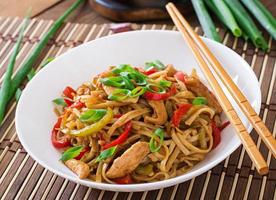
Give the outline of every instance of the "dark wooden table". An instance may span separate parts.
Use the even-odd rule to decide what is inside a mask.
[[[83,6],[69,18],[69,22],[73,22],[81,23],[96,24],[108,23],[113,22],[108,19],[104,18],[98,14],[94,11],[93,11],[88,2]],[[76,0],[64,0],[59,3],[47,9],[41,13],[36,16],[37,17],[43,19],[56,19]],[[276,16],[276,0],[262,0],[263,4],[271,11],[274,16]],[[189,21],[192,25],[197,25],[198,23],[194,13],[192,13],[188,16],[186,16]],[[162,20],[158,21],[152,21],[142,22],[145,23],[156,23],[169,24],[172,22],[169,20]]]

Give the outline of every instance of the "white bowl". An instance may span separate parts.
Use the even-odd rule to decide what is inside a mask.
[[[61,155],[58,150],[53,147],[50,140],[50,135],[52,127],[56,120],[53,110],[52,100],[60,96],[63,89],[69,84],[75,88],[83,82],[91,80],[91,77],[101,72],[111,65],[126,63],[132,64],[136,66],[143,66],[144,62],[158,59],[167,64],[171,63],[178,69],[190,73],[192,68],[196,68],[200,77],[204,77],[203,76],[190,51],[179,33],[174,31],[133,31],[109,36],[84,44],[65,53],[57,58],[40,71],[28,84],[21,97],[16,112],[16,127],[19,138],[22,144],[31,157],[44,167],[60,176],[81,184],[98,189],[129,192],[151,190],[171,186],[191,179],[207,171],[222,161],[228,156],[240,145],[240,141],[231,125],[222,132],[222,140],[218,147],[209,153],[203,161],[198,164],[190,171],[180,176],[167,180],[151,183],[123,185],[100,183],[80,179],[63,164],[59,160]],[[259,84],[253,72],[249,66],[240,56],[230,49],[216,42],[203,38],[204,41],[221,62],[225,68],[246,96],[257,112],[259,112],[261,103],[261,96]],[[250,132],[252,128],[249,123],[241,113],[234,101],[229,97],[235,107],[248,130]]]

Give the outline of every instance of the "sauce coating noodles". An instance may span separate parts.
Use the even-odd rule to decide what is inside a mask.
[[[215,97],[199,79],[194,70],[188,75],[176,70],[171,64],[161,68],[156,68],[152,74],[143,69],[133,67],[129,65],[124,65],[117,67],[111,67],[88,82],[84,83],[75,90],[70,87],[63,93],[62,98],[65,104],[57,106],[55,110],[59,115],[59,119],[52,131],[52,142],[55,147],[63,150],[61,161],[81,178],[87,178],[93,181],[123,184],[133,183],[152,182],[171,178],[187,172],[205,158],[206,154],[212,150],[218,143],[218,136],[214,134],[214,125],[217,132],[221,124],[220,115],[222,110]]]

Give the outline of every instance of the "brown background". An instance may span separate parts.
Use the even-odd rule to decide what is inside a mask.
[[[32,12],[34,16],[42,19],[56,19],[76,0],[0,0],[0,16],[24,16],[27,9],[32,5]],[[86,23],[91,24],[97,23],[95,24],[107,23],[111,22],[111,21],[100,16],[91,9],[88,2],[80,8],[68,19],[71,22]],[[276,15],[276,0],[261,0],[266,7],[272,12],[275,17]],[[197,21],[193,12],[190,16],[186,16],[190,21],[193,25],[197,25]],[[170,23],[170,20],[163,20],[161,21],[155,21],[154,23]],[[148,23],[152,23],[154,22],[146,22]]]

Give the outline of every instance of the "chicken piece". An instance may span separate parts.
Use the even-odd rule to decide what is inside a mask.
[[[102,85],[103,89],[107,95],[109,95],[113,93],[113,91],[117,89],[117,88],[109,86],[107,86],[103,85],[103,87]],[[131,98],[129,98],[129,97],[123,100],[123,102],[128,103],[137,103],[139,99],[139,96]]]
[[[78,87],[76,91],[77,95],[88,95],[90,92],[92,88],[87,85],[89,84],[83,84],[79,87]]]
[[[83,179],[88,177],[90,173],[89,168],[89,166],[85,163],[82,161],[74,159],[70,159],[70,160],[65,161],[65,165],[70,169],[76,174],[77,174],[80,179]]]
[[[185,80],[185,81],[187,88],[193,92],[198,96],[202,96],[206,98],[208,101],[208,105],[216,110],[217,113],[221,113],[223,111],[218,101],[212,92],[198,79],[194,77],[190,77]]]
[[[153,101],[148,101],[149,104],[153,109],[156,116],[157,117],[152,117],[146,116],[145,118],[145,122],[150,123],[152,123],[158,125],[162,125],[166,122],[168,117],[166,109],[163,101],[157,101],[151,100]]]
[[[112,165],[108,171],[107,170],[106,176],[111,179],[122,177],[130,173],[136,169],[137,167],[144,159],[149,153],[150,152],[149,145],[147,142],[141,142],[139,141],[134,144],[126,151],[119,157],[115,159]]]
[[[168,64],[166,68],[167,74],[167,76],[171,77],[175,76],[174,75],[177,71],[173,66],[172,64]]]

